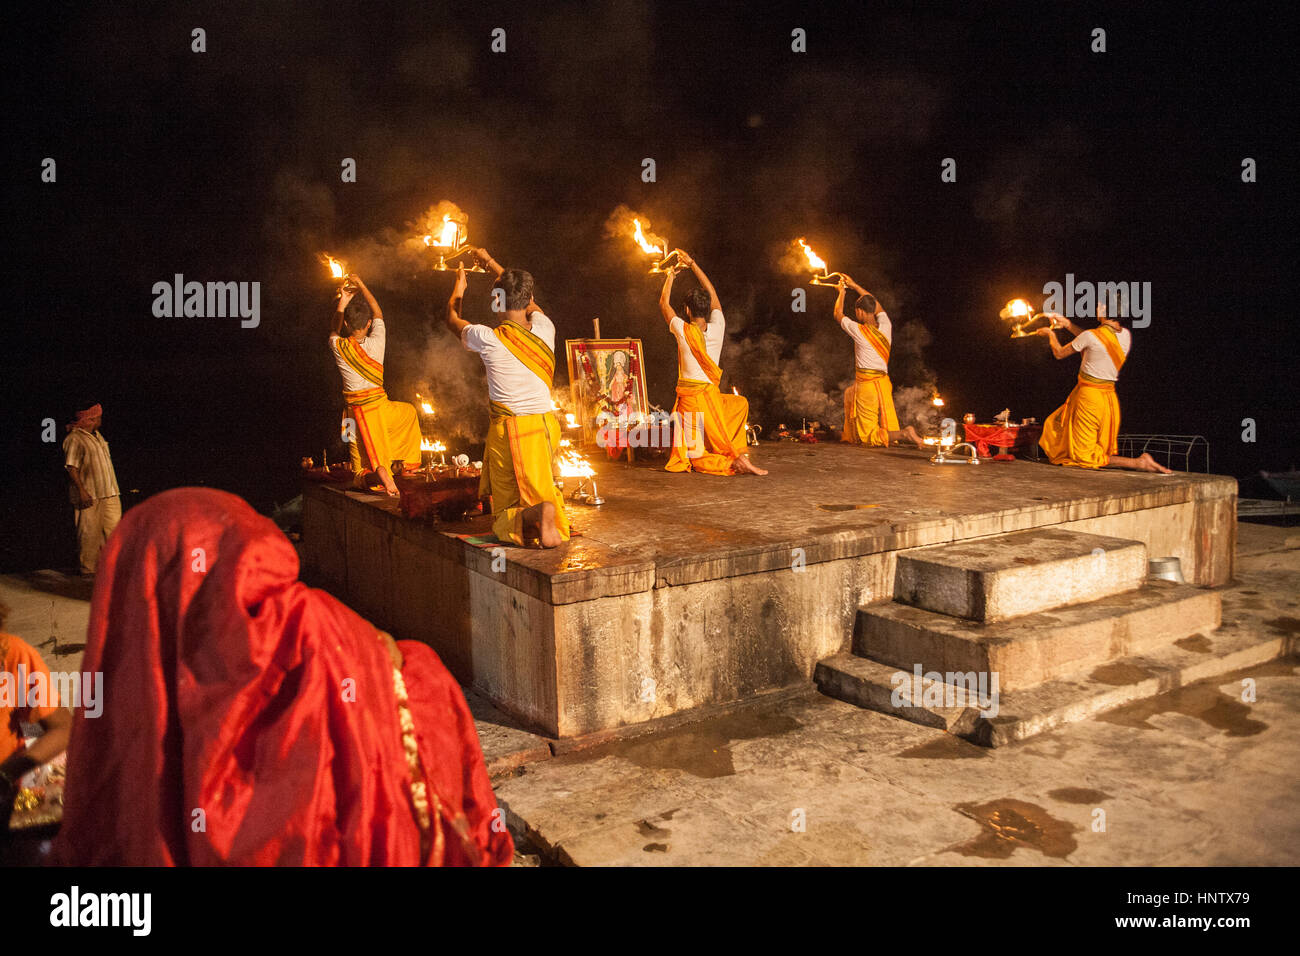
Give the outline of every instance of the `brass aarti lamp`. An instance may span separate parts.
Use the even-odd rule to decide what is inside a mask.
[[[432,268],[438,271],[447,271],[460,265],[456,260],[475,251],[468,241],[467,228],[467,218],[455,219],[449,214],[444,214],[441,225],[438,230],[423,237],[424,244],[435,252],[438,257]],[[485,273],[486,269],[475,261],[464,266],[466,272]]]

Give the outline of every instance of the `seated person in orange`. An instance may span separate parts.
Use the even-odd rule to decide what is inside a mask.
[[[50,673],[40,654],[24,640],[3,630],[9,608],[0,603],[0,720],[0,834],[6,829],[22,775],[56,757],[67,748],[72,714],[58,704],[56,689],[50,679]],[[30,747],[25,747],[21,727],[23,723],[40,725],[44,732]],[[34,681],[32,675],[44,675]]]
[[[1053,314],[1052,327],[1039,330],[1047,339],[1054,357],[1059,360],[1078,352],[1083,355],[1077,383],[1064,404],[1046,418],[1039,444],[1053,464],[1091,468],[1111,467],[1170,474],[1171,470],[1159,464],[1146,452],[1136,459],[1116,455],[1121,410],[1115,392],[1115,383],[1131,349],[1132,335],[1121,320],[1109,318],[1104,305],[1098,305],[1097,328],[1085,330],[1058,314]],[[1069,344],[1062,345],[1057,341],[1055,329],[1066,328],[1075,336]]]
[[[887,372],[892,340],[892,325],[888,315],[873,296],[845,274],[837,285],[838,293],[833,312],[834,321],[853,339],[855,355],[855,384],[845,391],[845,422],[842,437],[843,441],[871,446],[884,446],[906,440],[924,449],[924,442],[913,426],[900,427],[892,397],[892,384]],[[859,295],[855,303],[853,318],[844,313],[846,286],[854,288]]]
[[[346,405],[345,424],[349,419],[353,425],[349,444],[352,467],[358,486],[367,487],[376,479],[391,497],[399,494],[391,473],[392,462],[399,460],[404,468],[418,469],[421,463],[419,422],[415,408],[410,403],[389,401],[384,388],[384,359],[386,343],[386,328],[380,306],[358,275],[348,275],[341,290],[329,340],[331,350],[342,378]]]
[[[683,252],[679,254],[679,267],[667,273],[660,297],[660,310],[677,342],[678,365],[673,444],[666,470],[677,472],[693,471],[722,476],[737,474],[767,475],[767,471],[753,464],[749,457],[745,428],[748,418],[748,401],[743,397],[721,393],[719,387],[722,371],[718,364],[725,334],[725,321],[716,291],[705,273],[691,257]],[[687,267],[692,270],[702,287],[687,294],[685,300],[686,321],[677,316],[669,302],[676,270]]]

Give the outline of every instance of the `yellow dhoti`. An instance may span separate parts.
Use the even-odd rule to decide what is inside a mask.
[[[1101,468],[1107,466],[1110,456],[1117,454],[1117,437],[1120,421],[1120,410],[1113,383],[1082,375],[1064,404],[1045,420],[1039,444],[1053,464],[1091,468]]]
[[[394,461],[400,461],[403,465],[418,468],[421,463],[421,436],[416,410],[410,403],[389,401],[382,387],[343,393],[348,406],[344,415],[354,423],[354,440],[349,444],[352,469],[356,475],[361,475],[381,467],[391,468]]]
[[[562,495],[554,484],[553,459],[558,448],[561,435],[558,423],[553,413],[514,416],[505,406],[493,402],[485,447],[480,492],[481,497],[491,496],[494,518],[492,530],[497,539],[523,546],[523,513],[525,509],[547,501],[553,502],[556,509],[556,526],[563,540],[569,540],[570,530]]]
[[[892,399],[892,384],[886,372],[858,368],[855,374],[855,383],[845,391],[845,423],[842,436],[843,441],[872,446],[888,446],[890,433],[901,429]]]
[[[726,476],[734,473],[733,463],[737,457],[747,454],[746,427],[748,416],[748,402],[744,397],[722,393],[714,383],[679,379],[676,392],[673,447],[665,470],[676,472],[694,471],[715,475]]]

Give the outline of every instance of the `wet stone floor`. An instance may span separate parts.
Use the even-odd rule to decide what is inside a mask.
[[[1002,748],[986,749],[932,729],[810,693],[657,734],[527,764],[496,780],[497,793],[520,837],[521,859],[573,865],[1297,865],[1300,855],[1300,661],[1293,656],[1192,684]],[[1293,529],[1254,530],[1243,524],[1233,601],[1225,594],[1225,616],[1242,614],[1265,633],[1294,636],[1300,621],[1300,535]]]

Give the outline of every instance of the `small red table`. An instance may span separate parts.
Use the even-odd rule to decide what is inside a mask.
[[[993,460],[1012,461],[1016,456],[1037,458],[1038,441],[1041,435],[1042,425],[1036,422],[1025,424],[977,423],[964,424],[966,441],[972,443],[981,458],[988,457],[990,445],[1000,450]]]

